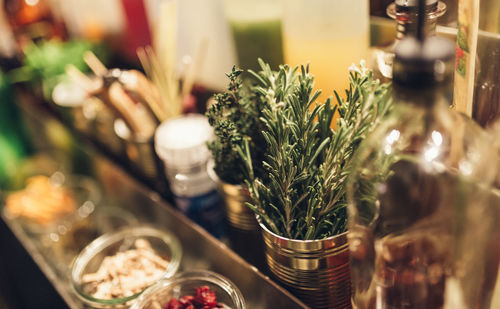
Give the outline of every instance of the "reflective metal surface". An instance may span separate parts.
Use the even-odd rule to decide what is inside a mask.
[[[225,183],[220,183],[221,190],[225,203],[225,212],[228,222],[232,227],[247,231],[258,231],[259,229],[255,215],[251,209],[244,204],[250,201],[250,196],[248,190],[244,186]]]
[[[349,256],[347,240],[347,232],[321,240],[294,240],[281,237],[271,232],[261,223],[262,230],[265,246],[267,263],[271,271],[291,292],[313,308],[351,308],[350,293],[351,288],[349,264]]]

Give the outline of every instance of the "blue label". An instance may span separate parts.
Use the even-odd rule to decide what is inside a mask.
[[[222,208],[223,202],[216,190],[213,190],[203,195],[192,197],[175,196],[175,200],[178,208],[192,220],[204,228],[214,236],[218,238],[224,237],[225,229],[225,223],[223,210]]]

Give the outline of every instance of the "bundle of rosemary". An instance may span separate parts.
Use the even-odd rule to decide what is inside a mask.
[[[225,170],[224,173],[242,173],[252,197],[252,202],[247,204],[271,231],[281,236],[293,239],[320,239],[345,232],[347,219],[345,186],[353,155],[359,144],[387,112],[392,102],[388,84],[382,84],[373,78],[372,72],[362,66],[350,72],[350,88],[346,91],[345,100],[335,93],[337,104],[332,104],[330,97],[324,104],[315,104],[320,92],[313,92],[314,78],[309,72],[309,66],[291,69],[288,65],[281,66],[278,72],[271,70],[269,65],[259,61],[263,71],[258,73],[250,72],[259,84],[243,92],[234,69],[229,76],[231,80],[229,91],[219,95],[217,102],[210,110],[211,123],[215,125],[217,140],[210,146],[215,156],[217,174],[217,161],[227,163],[232,160],[223,161],[222,145],[226,145],[237,170]],[[233,121],[226,119],[214,119],[214,112],[227,106],[231,101],[245,118],[239,118],[235,110],[231,114],[235,117]],[[337,110],[340,116],[337,120],[335,131],[330,127]],[[223,122],[227,127],[222,134]],[[247,131],[239,130],[244,127]]]

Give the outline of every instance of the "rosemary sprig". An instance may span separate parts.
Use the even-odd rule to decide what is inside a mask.
[[[350,73],[350,88],[346,91],[345,100],[335,93],[337,104],[332,104],[330,97],[324,104],[315,104],[320,92],[313,91],[314,79],[307,66],[302,66],[300,70],[284,65],[277,72],[271,70],[269,65],[259,61],[262,71],[258,73],[250,72],[259,84],[244,91],[238,78],[241,71],[234,69],[229,76],[231,81],[229,91],[218,95],[217,103],[208,111],[218,139],[210,145],[216,161],[216,172],[220,175],[241,175],[237,182],[245,181],[252,196],[252,202],[247,204],[263,221],[270,230],[279,235],[294,239],[320,239],[344,232],[346,228],[346,198],[345,187],[353,155],[359,144],[387,112],[391,105],[391,101],[388,84],[380,84],[378,80],[374,80],[372,73],[363,67]],[[340,116],[335,130],[331,129],[331,123],[337,111]]]

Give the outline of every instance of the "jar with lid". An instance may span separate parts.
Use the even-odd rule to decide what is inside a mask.
[[[209,177],[207,166],[211,156],[206,144],[210,140],[214,138],[213,130],[205,116],[196,114],[190,114],[167,120],[157,128],[155,135],[155,148],[159,158],[163,161],[166,171],[166,175],[178,209],[215,236],[219,237],[223,236],[225,228],[222,201],[216,189],[216,183]]]

